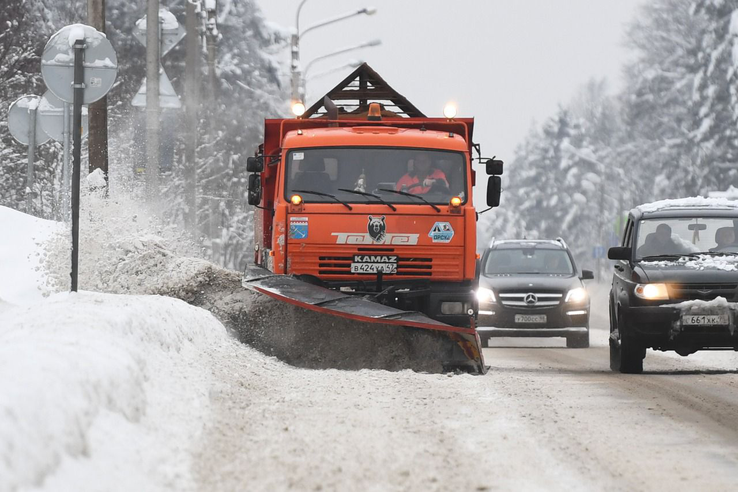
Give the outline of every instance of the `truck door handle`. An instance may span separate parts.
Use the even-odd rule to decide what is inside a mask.
[[[617,265],[614,265],[614,268],[619,271],[621,272],[625,271],[624,270],[623,266],[619,265],[615,264]]]

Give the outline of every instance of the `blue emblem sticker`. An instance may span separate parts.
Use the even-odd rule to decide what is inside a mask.
[[[434,243],[449,243],[452,239],[454,235],[454,230],[449,222],[436,222],[433,226],[431,230],[428,235]]]
[[[289,228],[289,239],[294,239],[298,240],[307,239],[309,230],[308,217],[290,217]]]

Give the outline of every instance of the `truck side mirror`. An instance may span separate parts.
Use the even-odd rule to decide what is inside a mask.
[[[492,208],[499,206],[501,194],[501,178],[498,176],[490,176],[488,180],[487,193],[487,205]]]
[[[489,175],[503,175],[503,161],[495,159],[488,159],[486,162],[486,173]]]
[[[254,173],[259,173],[263,171],[264,167],[264,162],[263,157],[255,157],[251,156],[253,157],[248,157],[247,162],[247,172]]]
[[[247,201],[249,205],[259,205],[261,201],[262,195],[261,176],[258,174],[250,174],[248,177],[248,184]]]
[[[632,254],[632,248],[628,247],[611,247],[608,251],[608,258],[612,260],[623,260],[630,261]]]

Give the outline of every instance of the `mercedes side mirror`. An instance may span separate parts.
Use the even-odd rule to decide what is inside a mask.
[[[258,174],[250,174],[248,177],[248,182],[247,201],[249,205],[259,205],[261,201],[262,195],[261,176]]]
[[[583,280],[592,280],[594,279],[594,275],[593,271],[589,270],[582,270],[581,273],[581,277],[579,277]]]
[[[487,193],[487,206],[493,208],[499,206],[500,202],[501,192],[501,178],[498,176],[490,176],[488,180]]]
[[[623,260],[630,261],[632,256],[632,248],[628,247],[611,247],[608,251],[608,258],[612,260]]]
[[[247,171],[251,173],[259,173],[263,171],[264,167],[264,162],[263,157],[248,157],[247,162]]]
[[[486,162],[486,173],[489,175],[503,175],[503,161],[495,159],[488,159]]]

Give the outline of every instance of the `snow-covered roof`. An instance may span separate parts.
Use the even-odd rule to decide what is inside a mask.
[[[635,208],[642,213],[650,213],[668,209],[682,208],[705,208],[738,209],[738,201],[725,198],[718,198],[697,196],[687,198],[662,200],[641,205]]]

